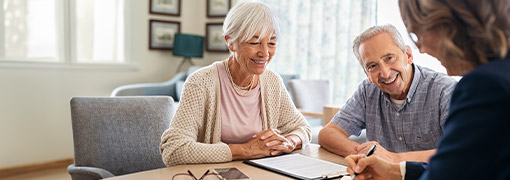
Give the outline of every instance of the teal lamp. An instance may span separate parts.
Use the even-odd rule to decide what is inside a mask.
[[[178,73],[184,63],[188,61],[191,65],[195,65],[194,64],[191,60],[192,57],[199,57],[199,58],[203,57],[203,45],[204,37],[196,35],[179,33],[175,34],[173,51],[173,55],[178,56],[182,56],[184,57],[182,61],[180,63],[177,69]]]

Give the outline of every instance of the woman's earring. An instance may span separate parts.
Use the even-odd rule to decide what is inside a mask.
[[[234,46],[231,44],[229,44],[228,47],[229,48],[231,52],[235,52]]]

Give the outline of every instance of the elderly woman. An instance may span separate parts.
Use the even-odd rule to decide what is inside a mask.
[[[463,75],[462,79],[458,82],[452,96],[449,116],[445,124],[443,136],[439,143],[436,154],[432,157],[429,164],[413,162],[390,163],[375,156],[364,158],[364,155],[354,155],[346,158],[349,173],[361,173],[354,179],[431,179],[435,180],[446,179],[510,179],[510,136],[504,134],[510,127],[510,119],[508,113],[510,106],[510,56],[509,52],[510,36],[510,0],[400,0],[399,4],[402,17],[409,32],[413,34],[420,51],[436,57],[447,70],[449,75]]]
[[[163,133],[160,148],[164,163],[168,166],[193,163],[212,163],[279,155],[283,153],[289,153],[296,149],[307,145],[310,141],[310,127],[305,119],[294,106],[287,92],[280,76],[265,68],[274,56],[279,35],[279,26],[276,13],[263,3],[255,2],[242,2],[232,8],[225,19],[223,27],[224,37],[231,54],[226,60],[216,62],[193,73],[184,84],[182,96],[179,107],[169,129]]]

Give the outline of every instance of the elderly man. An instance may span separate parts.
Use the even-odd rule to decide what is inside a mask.
[[[374,143],[380,144],[373,155],[393,162],[408,160],[425,162],[436,152],[435,148],[438,141],[443,133],[442,129],[448,113],[450,97],[456,83],[454,79],[444,74],[413,64],[413,57],[410,47],[405,45],[400,35],[394,26],[390,25],[372,27],[366,30],[354,40],[353,50],[368,79],[363,81],[359,86],[357,90],[330,122],[319,132],[319,144],[329,151],[342,156],[346,156],[351,154],[366,153]],[[362,129],[366,129],[367,138],[370,142],[359,144],[348,139],[349,135],[359,135]]]

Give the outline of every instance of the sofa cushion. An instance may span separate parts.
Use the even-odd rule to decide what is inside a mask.
[[[180,101],[181,96],[182,92],[183,85],[185,81],[183,80],[179,80],[181,81],[177,81],[176,84],[176,92],[175,90],[176,94],[176,101]]]

